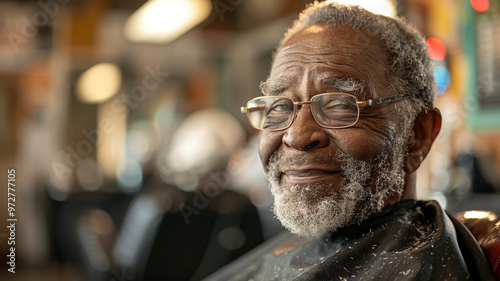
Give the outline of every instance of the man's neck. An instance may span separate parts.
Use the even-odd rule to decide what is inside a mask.
[[[391,197],[386,201],[385,206],[404,200],[409,199],[416,199],[416,172],[413,172],[413,173],[405,175],[405,182],[403,188],[403,194],[401,195],[395,195]]]

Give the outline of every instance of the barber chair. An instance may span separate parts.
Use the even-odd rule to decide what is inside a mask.
[[[498,280],[500,280],[500,214],[498,213],[487,211],[466,211],[455,214],[455,217],[467,227],[474,236],[478,242],[485,255],[489,260],[493,270]]]

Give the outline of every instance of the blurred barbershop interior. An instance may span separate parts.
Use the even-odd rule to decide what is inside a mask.
[[[13,0],[0,2],[0,180],[6,186],[9,169],[16,169],[16,269],[15,280],[104,280],[200,280],[283,230],[271,211],[272,199],[257,151],[257,131],[251,128],[240,109],[250,99],[261,94],[258,86],[268,75],[274,48],[299,12],[311,1],[251,0]],[[415,25],[428,39],[430,53],[435,63],[435,76],[438,89],[435,100],[443,116],[443,128],[430,154],[419,171],[418,198],[434,199],[451,212],[476,209],[500,211],[500,0],[397,0],[395,4],[396,13]],[[7,242],[7,192],[4,187],[0,193],[0,265],[0,280],[12,280],[6,268],[11,247]],[[379,13],[387,12],[384,1],[338,1],[365,4]]]

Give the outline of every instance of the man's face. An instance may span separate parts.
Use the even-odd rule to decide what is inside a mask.
[[[404,179],[402,168],[402,151],[405,141],[399,126],[397,113],[393,104],[362,108],[359,121],[352,127],[341,129],[328,129],[320,127],[312,117],[310,105],[300,107],[294,123],[286,130],[272,132],[264,131],[260,135],[259,153],[271,184],[271,190],[275,198],[274,211],[285,226],[295,233],[306,236],[314,236],[366,218],[370,214],[377,211],[400,194]],[[394,95],[385,76],[386,55],[379,40],[366,32],[342,26],[313,25],[297,33],[286,42],[277,54],[265,90],[268,95],[288,96],[297,101],[306,101],[316,94],[331,92],[348,92],[363,100]]]

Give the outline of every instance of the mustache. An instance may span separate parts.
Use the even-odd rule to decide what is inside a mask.
[[[341,167],[340,163],[336,159],[337,153],[333,153],[313,155],[308,154],[300,153],[289,155],[284,155],[281,150],[276,150],[270,157],[268,163],[268,170],[271,168],[279,170],[279,171],[285,168],[292,168],[304,166],[309,165],[323,165],[327,164],[333,167]]]
[[[344,172],[348,169],[360,169],[373,166],[373,164],[368,162],[356,159],[345,152],[338,150],[333,153],[332,152],[313,155],[305,153],[297,153],[284,155],[281,148],[271,155],[268,161],[268,167],[266,172],[275,172],[284,170],[286,168],[291,169],[306,166],[327,166],[330,168],[342,170]]]
[[[339,170],[342,176],[344,177],[343,184],[347,184],[350,182],[354,181],[367,183],[373,176],[374,168],[376,171],[376,166],[368,162],[356,159],[341,150],[338,150],[334,153],[327,153],[314,155],[303,153],[288,154],[286,155],[279,149],[270,156],[266,172],[268,179],[271,183],[279,184],[284,174],[284,169],[299,169],[302,167],[313,166],[323,168],[327,170]]]

